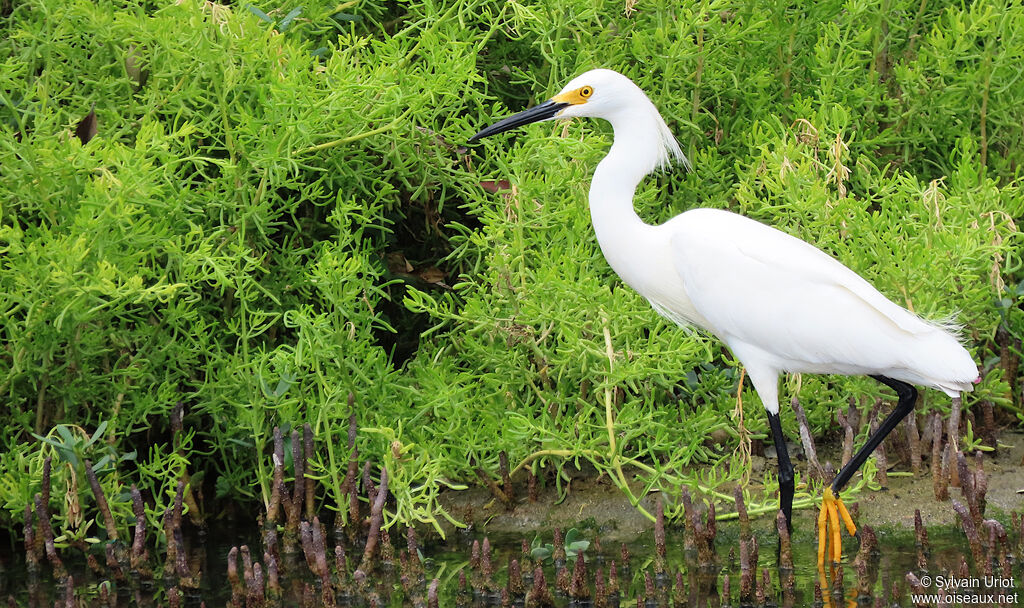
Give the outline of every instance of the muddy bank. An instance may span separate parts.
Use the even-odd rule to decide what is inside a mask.
[[[890,477],[889,489],[864,494],[859,497],[861,520],[875,527],[895,526],[914,529],[914,509],[920,509],[923,521],[929,526],[958,524],[957,516],[950,504],[951,499],[963,502],[959,488],[950,488],[950,500],[940,501],[935,499],[930,471],[918,477]],[[1002,431],[999,436],[1000,449],[996,452],[984,454],[984,469],[988,477],[986,516],[1007,520],[1011,511],[1020,510],[1024,503],[1024,477],[1024,469],[1021,465],[1024,458],[1024,432]],[[969,462],[974,466],[972,457]]]
[[[475,532],[491,534],[521,534],[527,531],[583,526],[593,530],[608,540],[630,542],[654,527],[607,478],[598,477],[593,469],[585,464],[583,470],[568,469],[572,479],[567,494],[561,502],[554,487],[542,489],[536,502],[529,502],[525,489],[517,487],[516,499],[511,510],[495,499],[486,488],[475,487],[465,491],[445,493],[441,503],[456,519],[472,526]],[[876,491],[865,491],[855,498],[860,510],[858,521],[876,528],[893,527],[914,530],[914,509],[919,509],[926,526],[957,525],[959,520],[949,500],[963,501],[958,488],[950,488],[950,499],[941,502],[935,499],[931,473],[926,470],[918,476],[890,476],[888,488]],[[984,455],[984,468],[988,477],[987,516],[1008,520],[1008,513],[1024,504],[1024,469],[1024,432],[1003,431],[1000,435],[1000,450]],[[812,530],[817,514],[816,508],[794,511],[794,530]],[[754,527],[774,528],[774,518],[763,516],[752,521]],[[774,470],[774,459],[755,458],[755,471],[766,466]],[[657,494],[651,493],[643,498],[642,503],[647,510],[653,512]],[[718,514],[730,512],[731,506],[727,504],[718,504]],[[897,473],[908,470],[901,462],[889,471]],[[730,495],[732,487],[723,487],[719,490]],[[640,493],[643,487],[636,485],[633,492]]]

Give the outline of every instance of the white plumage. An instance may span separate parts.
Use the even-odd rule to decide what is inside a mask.
[[[676,323],[697,325],[723,340],[744,366],[766,409],[779,457],[780,507],[790,521],[794,477],[779,422],[778,378],[782,371],[872,376],[896,390],[900,400],[896,408],[838,475],[825,493],[822,513],[846,510],[835,496],[885,436],[914,408],[916,384],[938,389],[955,397],[978,381],[978,367],[947,325],[930,322],[893,303],[860,276],[814,246],[754,220],[719,209],[691,209],[658,226],[644,223],[632,207],[636,187],[647,174],[676,160],[690,166],[661,116],[646,95],[628,78],[612,70],[598,69],[580,75],[547,102],[509,117],[477,133],[471,141],[539,120],[577,116],[603,118],[613,125],[614,143],[595,171],[588,196],[593,226],[604,256],[621,279],[649,300],[655,310]],[[836,542],[833,555],[836,560],[841,553]],[[819,561],[823,560],[824,544],[820,544]]]
[[[593,226],[603,253],[620,278],[649,300],[657,312],[678,323],[688,322],[707,330],[725,342],[745,367],[767,410],[778,413],[776,381],[780,371],[852,375],[880,375],[941,390],[952,396],[970,390],[979,373],[973,360],[951,332],[912,313],[887,299],[864,279],[822,251],[786,233],[734,213],[712,209],[692,209],[656,227],[643,222],[632,207],[633,192],[642,178],[674,157],[687,163],[660,115],[642,90],[620,73],[604,69],[587,72],[570,82],[562,93],[590,85],[594,92],[587,103],[566,107],[559,116],[590,116],[608,119],[614,130],[614,143],[595,171],[589,195]]]

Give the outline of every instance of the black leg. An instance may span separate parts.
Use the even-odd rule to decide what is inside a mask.
[[[789,529],[791,530],[792,506],[794,494],[794,470],[790,460],[781,426],[779,414],[768,413],[768,419],[773,438],[778,460],[778,470],[780,501],[780,508],[783,512]]]
[[[876,448],[885,438],[914,408],[917,397],[917,390],[910,384],[880,375],[874,375],[871,377],[894,389],[898,396],[897,406],[881,424],[874,434],[870,436],[865,444],[842,469],[834,479],[831,485],[833,492],[838,496],[840,491]]]

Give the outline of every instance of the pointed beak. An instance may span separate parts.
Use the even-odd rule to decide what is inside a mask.
[[[469,139],[469,143],[473,143],[483,138],[504,132],[514,128],[532,123],[550,119],[556,117],[559,112],[571,104],[549,100],[543,103],[526,110],[505,118],[475,134]]]

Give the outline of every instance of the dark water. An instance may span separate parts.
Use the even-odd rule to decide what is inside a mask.
[[[620,588],[619,603],[605,605],[638,606],[638,598],[647,598],[642,606],[740,606],[739,524],[721,523],[715,544],[716,562],[702,567],[695,556],[683,550],[682,531],[670,530],[667,535],[667,575],[654,577],[655,549],[651,534],[627,545],[630,558],[624,569],[620,544],[602,541],[600,553],[593,544],[585,553],[591,591],[595,570],[600,566],[606,577],[612,560],[616,561]],[[858,541],[846,538],[841,589],[834,589],[835,573],[826,574],[821,605],[829,606],[912,606],[906,573],[910,571],[931,582],[929,591],[944,591],[953,605],[991,605],[967,601],[976,598],[967,595],[960,572],[962,560],[973,562],[963,531],[953,528],[929,529],[930,551],[927,570],[917,569],[918,552],[913,531],[878,531],[879,551],[860,578],[852,564]],[[48,565],[37,575],[27,573],[22,555],[1,555],[0,600],[14,606],[97,606],[142,607],[173,605],[167,594],[174,580],[109,582],[102,565],[99,574],[90,568],[82,556],[65,555],[65,563],[74,581],[72,604],[66,604],[67,589],[50,575]],[[260,546],[258,536],[220,528],[203,537],[188,538],[190,567],[200,572],[198,589],[184,591],[180,606],[228,606],[232,594],[227,575],[227,555],[232,545]],[[780,573],[777,567],[777,538],[773,530],[755,531],[759,546],[756,578],[761,579],[766,568],[772,580],[761,605],[816,606],[814,586],[823,582],[816,566],[816,548],[813,530],[797,530],[793,537],[794,589],[784,594],[780,589]],[[478,606],[500,605],[500,594],[458,592],[460,572],[479,584],[481,575],[470,570],[470,547],[483,536],[467,533],[421,548],[426,582],[438,579],[439,606],[473,605]],[[321,605],[319,592],[301,554],[282,566],[283,606]],[[424,602],[425,590],[418,585],[411,595],[403,592],[396,563],[379,565],[369,581],[380,606],[406,606]],[[522,558],[521,543],[534,541],[534,533],[518,537],[490,538],[495,575],[493,589],[506,586],[509,561]],[[1006,605],[1024,605],[1020,586],[1021,563],[1012,564],[1013,580],[994,583],[986,593],[1002,593]],[[554,592],[556,575],[551,561],[542,564],[549,588]],[[553,594],[557,606],[585,606],[566,597]],[[983,567],[970,566],[970,574],[981,582]],[[726,574],[729,578],[730,598],[722,597]],[[684,592],[676,591],[677,572],[682,574]],[[100,565],[106,561],[99,546],[94,554]],[[367,601],[354,597],[349,605],[368,605]],[[583,537],[593,542],[595,534],[582,530]],[[551,543],[551,534],[541,534],[542,542]],[[349,548],[349,555],[356,556],[361,549]],[[651,594],[647,579],[655,586]]]

